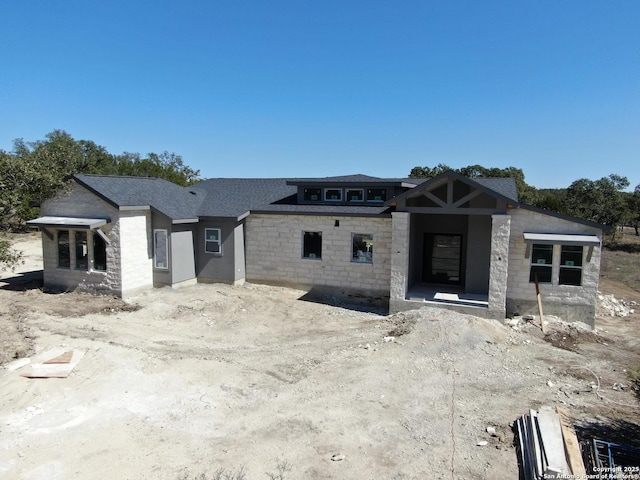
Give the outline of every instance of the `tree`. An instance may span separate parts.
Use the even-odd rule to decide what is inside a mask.
[[[412,169],[409,175],[410,178],[432,178],[446,171],[451,170],[468,178],[512,178],[515,180],[519,199],[524,202],[529,203],[535,198],[535,188],[526,184],[524,173],[521,169],[515,167],[499,168],[487,168],[480,165],[472,165],[458,169],[453,169],[445,164],[441,163],[432,168],[427,166],[421,167],[417,166]]]
[[[626,207],[625,196],[623,190],[629,186],[628,178],[613,174],[597,180],[579,179],[572,183],[567,190],[566,203],[567,212],[571,215],[613,227],[620,225],[625,213]]]
[[[189,185],[198,180],[199,171],[186,166],[180,156],[166,151],[160,154],[150,153],[144,158],[134,153],[125,153],[121,155],[113,155],[103,147],[90,140],[76,140],[64,130],[54,130],[46,135],[44,140],[26,142],[22,139],[15,139],[12,152],[0,151],[0,231],[14,231],[24,229],[26,220],[37,216],[42,202],[54,196],[63,189],[71,176],[77,173],[152,176],[165,179],[183,186]],[[8,240],[3,240],[0,244],[0,266],[9,266],[19,259],[19,255],[10,249]]]
[[[634,228],[636,236],[640,236],[639,228],[640,224],[640,183],[635,188],[633,193],[628,194],[627,199],[627,211],[628,219],[627,217],[628,224]]]

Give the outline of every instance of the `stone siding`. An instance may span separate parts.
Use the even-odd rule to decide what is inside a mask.
[[[118,225],[119,249],[121,254],[120,267],[122,282],[122,297],[127,296],[143,288],[151,288],[153,284],[153,264],[152,241],[151,214],[149,210],[137,210],[133,211],[121,211]]]
[[[509,249],[509,267],[507,287],[507,315],[524,314],[537,314],[537,307],[535,285],[529,281],[531,258],[526,258],[526,248],[523,232],[596,235],[601,239],[603,233],[600,229],[524,209],[510,210],[511,222],[511,235]],[[599,246],[593,247],[592,257],[588,260],[589,247],[584,248],[582,279],[582,286],[558,285],[557,281],[560,264],[560,245],[554,245],[552,273],[553,283],[540,283],[540,289],[544,313],[559,316],[568,321],[582,321],[593,326],[599,277],[601,250]]]
[[[253,214],[246,220],[246,277],[248,282],[277,284],[301,287],[306,289],[329,287],[333,290],[337,289],[345,293],[358,292],[365,294],[388,296],[390,279],[391,218]],[[352,233],[373,234],[373,263],[352,262]],[[302,259],[303,231],[322,232],[322,259]],[[337,220],[340,226],[334,226]]]
[[[76,290],[113,293],[120,295],[121,289],[120,267],[117,228],[119,213],[117,209],[78,184],[73,184],[70,189],[57,196],[43,203],[41,210],[41,216],[55,216],[101,218],[107,218],[111,222],[100,228],[112,242],[106,247],[107,261],[107,272],[91,270],[77,270],[73,268],[75,261],[75,250],[72,242],[70,247],[71,261],[71,268],[58,268],[57,232],[64,229],[47,229],[42,232],[43,248],[43,271],[44,287],[49,289],[67,291]],[[89,253],[93,251],[93,240],[91,231],[87,231]],[[73,238],[74,230],[70,230],[70,237]]]

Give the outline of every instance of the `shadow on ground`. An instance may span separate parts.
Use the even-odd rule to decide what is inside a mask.
[[[42,288],[43,284],[43,270],[33,270],[35,271],[22,272],[12,277],[6,278],[0,280],[0,289],[14,291],[22,291],[38,289]]]

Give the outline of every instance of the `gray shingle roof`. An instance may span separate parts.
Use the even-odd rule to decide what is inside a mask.
[[[225,217],[238,217],[250,210],[265,208],[271,204],[295,195],[298,189],[294,186],[287,185],[287,179],[281,178],[266,179],[262,178],[216,178],[205,180],[189,188],[205,198],[197,211],[198,216]]]
[[[78,174],[74,176],[77,182],[89,189],[108,202],[117,207],[134,206],[149,206],[162,213],[173,220],[195,218],[198,206],[204,200],[204,196],[190,193],[189,189],[165,180],[152,177],[144,177],[97,175]]]
[[[516,202],[518,202],[518,194],[515,179],[511,178],[473,178],[472,180],[495,192]]]

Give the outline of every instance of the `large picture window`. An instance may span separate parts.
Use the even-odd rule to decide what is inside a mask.
[[[168,269],[168,237],[167,230],[154,230],[154,267],[157,269]]]
[[[583,246],[577,246],[563,245],[561,249],[559,275],[559,285],[568,285],[581,286],[583,256]]]
[[[221,228],[205,228],[205,252],[215,254],[222,255],[221,232]]]
[[[57,243],[58,247],[58,268],[70,268],[70,239],[68,230],[59,230],[58,233]]]
[[[303,258],[308,259],[322,259],[322,232],[312,232],[304,231],[303,234]]]
[[[553,245],[533,244],[532,247],[531,260],[530,277],[529,282],[535,282],[537,277],[538,282],[543,283],[552,283],[552,277],[553,251]]]
[[[352,236],[352,261],[359,263],[373,263],[373,235],[369,234],[362,234],[354,233]]]

